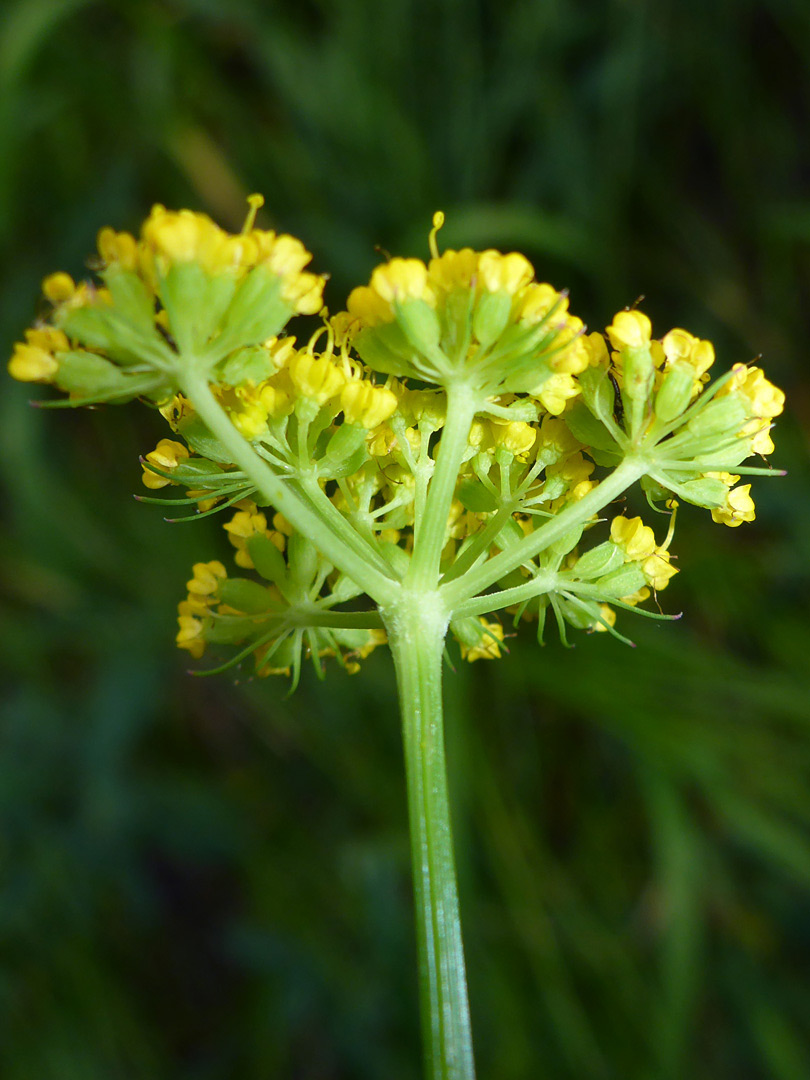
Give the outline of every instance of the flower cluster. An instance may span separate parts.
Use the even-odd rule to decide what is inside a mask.
[[[26,342],[16,344],[8,369],[18,380],[53,384],[70,395],[71,403],[129,400],[138,396],[161,404],[176,386],[179,373],[191,363],[211,374],[224,363],[250,365],[252,348],[278,333],[292,315],[318,313],[322,303],[323,278],[304,270],[312,258],[298,239],[253,227],[256,212],[264,200],[254,195],[243,233],[231,236],[204,214],[185,210],[174,213],[157,204],[142,227],[140,237],[106,228],[99,233],[96,266],[101,283],[76,282],[62,271],[47,277],[42,289],[49,308],[47,322],[26,334]]]
[[[230,577],[221,561],[196,564],[179,612],[177,644],[198,659],[209,646],[237,646],[231,664],[252,657],[256,673],[299,672],[302,657],[337,656],[350,672],[384,639],[385,612],[357,607],[365,593],[375,600],[411,580],[422,548],[436,548],[436,589],[451,598],[450,626],[467,660],[500,656],[505,625],[486,615],[503,609],[515,623],[536,619],[540,637],[549,610],[559,626],[615,633],[616,608],[634,609],[662,591],[677,571],[670,550],[677,502],[709,508],[713,520],[733,527],[755,518],[749,483],[738,486],[742,475],[769,472],[742,462],[773,452],[770,429],[785,400],[758,367],[740,364],[712,383],[713,345],[677,327],[654,339],[650,321],[639,309],[620,311],[603,333],[588,333],[563,293],[536,279],[530,262],[518,253],[437,250],[441,214],[434,219],[430,261],[394,258],[379,266],[332,319],[321,308],[323,279],[306,271],[311,256],[298,240],[254,227],[260,198],[254,196],[243,232],[231,236],[202,214],[154,207],[138,238],[104,228],[98,240],[98,285],[55,273],[43,283],[48,315],[16,345],[8,370],[19,380],[52,383],[74,404],[142,398],[158,406],[171,431],[142,459],[144,484],[152,492],[181,487],[186,494],[164,501],[189,508],[195,516],[231,511],[224,526],[243,577]],[[617,496],[638,480],[651,506],[671,515],[661,542],[641,517],[610,509]],[[320,316],[309,339],[287,334],[286,324],[295,315]]]

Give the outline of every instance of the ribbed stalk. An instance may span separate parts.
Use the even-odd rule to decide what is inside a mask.
[[[395,609],[383,613],[397,674],[406,767],[415,902],[421,1010],[426,1080],[474,1080],[475,1074],[450,818],[444,746],[441,680],[446,620],[438,609],[435,592],[415,593],[403,597]]]

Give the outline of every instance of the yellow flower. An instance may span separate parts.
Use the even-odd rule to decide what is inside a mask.
[[[640,517],[630,518],[619,516],[612,520],[610,534],[612,541],[623,550],[628,560],[633,561],[645,560],[654,554],[656,549],[655,538],[653,531],[649,526],[645,526]]]
[[[607,329],[607,333],[613,348],[620,350],[625,347],[637,348],[650,345],[652,328],[649,318],[638,310],[625,310],[616,314],[612,323]]]
[[[19,381],[28,382],[49,383],[58,371],[58,362],[52,354],[39,346],[17,342],[14,347],[14,351],[8,363],[8,370],[11,376]]]
[[[715,522],[724,524],[730,527],[737,527],[743,523],[755,520],[755,505],[750,495],[751,484],[747,484],[730,489],[722,506],[711,511],[712,518]],[[740,477],[733,477],[734,482]]]
[[[221,562],[216,560],[206,563],[196,563],[193,567],[193,578],[187,582],[188,593],[195,596],[209,597],[214,595],[218,590],[220,581],[227,577],[227,571]]]
[[[478,273],[479,254],[468,247],[459,251],[447,250],[442,255],[432,258],[428,265],[428,273],[429,285],[434,293],[438,291],[448,293],[456,289],[467,289],[471,287]]]
[[[178,630],[175,640],[178,647],[187,650],[193,658],[198,659],[203,655],[205,649],[204,630],[204,623],[198,613],[188,601],[181,601],[178,607]]]
[[[564,412],[568,401],[580,394],[580,389],[572,375],[562,372],[555,372],[542,383],[538,389],[532,391],[532,396],[538,399],[545,409],[553,415],[557,416]]]
[[[693,367],[696,379],[700,380],[708,371],[714,362],[715,358],[715,351],[711,342],[697,338],[687,331],[680,328],[675,328],[667,333],[662,340],[662,344],[667,368],[679,361],[685,361]]]
[[[428,269],[422,261],[414,258],[394,258],[387,263],[377,267],[372,273],[370,287],[379,297],[389,305],[409,299],[422,299],[432,304],[436,301],[428,282]]]
[[[173,440],[161,439],[154,450],[145,455],[145,461],[142,465],[143,470],[142,483],[149,489],[158,490],[174,482],[149,470],[145,463],[148,462],[166,472],[170,472],[189,457],[189,452],[185,445]]]
[[[543,321],[551,310],[556,307],[555,317],[559,316],[560,322],[565,320],[568,304],[568,298],[560,293],[547,283],[532,283],[526,285],[518,297],[516,313],[518,320],[530,324],[535,324]]]
[[[321,406],[331,399],[339,395],[346,381],[345,375],[334,363],[329,356],[318,357],[308,352],[298,352],[289,362],[287,370],[295,388],[301,396],[314,401]]]
[[[70,275],[63,272],[57,272],[46,277],[41,285],[44,296],[54,304],[60,304],[73,298],[78,288]]]
[[[377,427],[396,412],[398,401],[396,395],[389,389],[376,386],[365,380],[351,380],[344,385],[340,395],[340,401],[346,421],[351,424],[358,424],[369,430]]]
[[[156,259],[159,271],[165,274],[172,263],[197,262],[212,273],[230,268],[235,265],[234,253],[227,248],[227,234],[206,215],[188,210],[170,211],[157,203],[142,227],[142,241],[147,252]]]
[[[264,400],[245,403],[241,409],[230,411],[230,416],[234,425],[243,437],[249,441],[256,439],[267,433],[268,410],[264,406]]]
[[[671,563],[670,552],[663,547],[656,547],[653,553],[642,562],[642,570],[650,586],[656,591],[665,589],[669,581],[678,571]]]
[[[547,453],[556,460],[570,455],[578,451],[581,445],[571,432],[567,424],[563,421],[550,416],[544,416],[540,427],[538,449]]]
[[[118,233],[110,227],[104,227],[99,231],[97,241],[98,252],[106,267],[117,263],[123,270],[134,271],[138,268],[139,255],[137,242],[134,236],[125,232]]]
[[[339,328],[342,332],[340,336],[341,340],[357,325],[371,327],[384,323],[391,322],[394,318],[393,308],[373,289],[368,286],[361,286],[356,288],[350,293],[347,304],[348,320],[341,320],[341,315],[335,316],[336,334]]]
[[[280,370],[285,367],[293,354],[295,350],[296,336],[274,336],[263,343],[263,347],[268,351],[272,362],[276,369]]]
[[[501,291],[514,295],[523,287],[530,283],[534,275],[534,270],[530,262],[522,255],[518,253],[503,254],[494,250],[488,250],[481,253],[478,260],[478,268],[482,283],[486,290],[493,293]]]
[[[501,654],[499,644],[504,639],[504,631],[502,625],[497,622],[490,622],[481,617],[482,635],[479,642],[473,645],[460,644],[462,658],[470,662],[480,659],[494,659],[499,658]]]
[[[609,605],[602,603],[599,608],[602,621],[596,620],[593,629],[597,632],[607,632],[615,625],[616,619],[616,612]]]
[[[537,434],[536,428],[529,423],[514,421],[513,422],[501,423],[492,422],[490,428],[494,444],[506,450],[516,456],[526,455],[536,442]]]
[[[223,527],[228,534],[230,541],[236,549],[234,560],[238,566],[247,569],[252,569],[254,565],[247,546],[248,540],[255,535],[260,534],[267,536],[280,551],[284,551],[285,543],[284,536],[279,532],[268,531],[266,515],[258,510],[253,502],[247,499],[242,505],[247,508],[237,511],[229,522],[225,523]]]

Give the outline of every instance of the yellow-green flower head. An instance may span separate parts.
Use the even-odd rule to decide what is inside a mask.
[[[77,283],[66,273],[51,274],[43,283],[43,293],[52,306],[51,322],[63,335],[62,341],[19,343],[9,368],[13,376],[25,381],[52,382],[80,402],[111,401],[143,397],[161,405],[180,387],[191,368],[211,375],[211,381],[234,385],[264,377],[287,363],[295,342],[278,337],[289,318],[296,314],[313,314],[321,310],[324,279],[305,270],[312,257],[299,239],[252,227],[261,198],[254,195],[244,230],[230,235],[205,214],[189,210],[171,211],[160,205],[154,206],[137,239],[130,234],[103,227],[98,236],[98,271],[104,285]],[[265,344],[265,371],[255,352]],[[256,416],[247,425],[257,427]]]
[[[373,270],[369,284],[353,290],[348,299],[348,310],[333,318],[334,331],[339,341],[349,340],[365,362],[375,370],[400,377],[409,375],[444,387],[461,376],[478,389],[494,392],[532,393],[546,408],[561,412],[577,391],[570,377],[584,371],[592,361],[589,352],[582,344],[583,323],[567,311],[567,298],[547,284],[534,282],[534,268],[522,254],[466,249],[439,254],[434,236],[444,217],[437,214],[430,240],[432,258],[427,264],[417,259],[395,258]],[[548,390],[547,401],[542,394],[543,385],[555,375],[561,376]]]

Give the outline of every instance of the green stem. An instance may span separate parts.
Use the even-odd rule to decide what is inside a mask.
[[[355,612],[329,611],[317,607],[313,607],[312,611],[292,612],[287,616],[288,625],[304,628],[314,628],[318,627],[344,629],[382,629],[383,623],[378,610]]]
[[[588,521],[597,513],[620,495],[647,471],[647,465],[635,460],[627,459],[578,502],[571,504],[522,540],[440,589],[443,601],[450,610],[456,610],[462,602],[482,592],[500,579],[550,546],[568,532]]]
[[[362,535],[340,512],[322,490],[315,476],[310,473],[299,480],[300,488],[308,498],[327,529],[331,529],[339,535],[345,534],[345,538],[362,558],[374,562],[378,571],[387,577],[391,575],[391,570],[373,543],[373,532],[372,538]]]
[[[185,378],[181,389],[211,433],[218,439],[262,495],[302,534],[310,537],[326,558],[347,575],[370,596],[379,603],[391,602],[399,591],[397,583],[371,565],[368,557],[356,550],[350,538],[342,536],[334,527],[326,527],[320,516],[291,489],[289,483],[280,478],[240,434],[213,395],[204,375],[189,374]],[[341,516],[342,533],[353,528]]]
[[[428,486],[424,510],[416,533],[410,575],[411,582],[415,587],[433,589],[438,582],[441,553],[444,546],[448,517],[462,459],[467,446],[471,424],[480,400],[466,384],[450,384],[447,390],[447,414],[439,445],[435,471]]]
[[[554,590],[558,582],[557,573],[540,571],[534,578],[524,584],[492,593],[488,593],[466,600],[453,610],[452,617],[457,618],[486,614],[533,598]]]
[[[451,830],[444,747],[441,684],[441,670],[447,619],[435,591],[404,593],[396,607],[383,612],[395,665],[402,717],[407,782],[419,965],[419,979],[426,1080],[474,1080],[475,1074]]]
[[[542,464],[536,463],[522,480],[512,498],[505,504],[500,506],[496,513],[490,518],[483,529],[474,536],[470,544],[447,570],[442,579],[444,583],[454,580],[467,572],[490,546],[506,523],[519,508],[521,499],[542,470]]]

